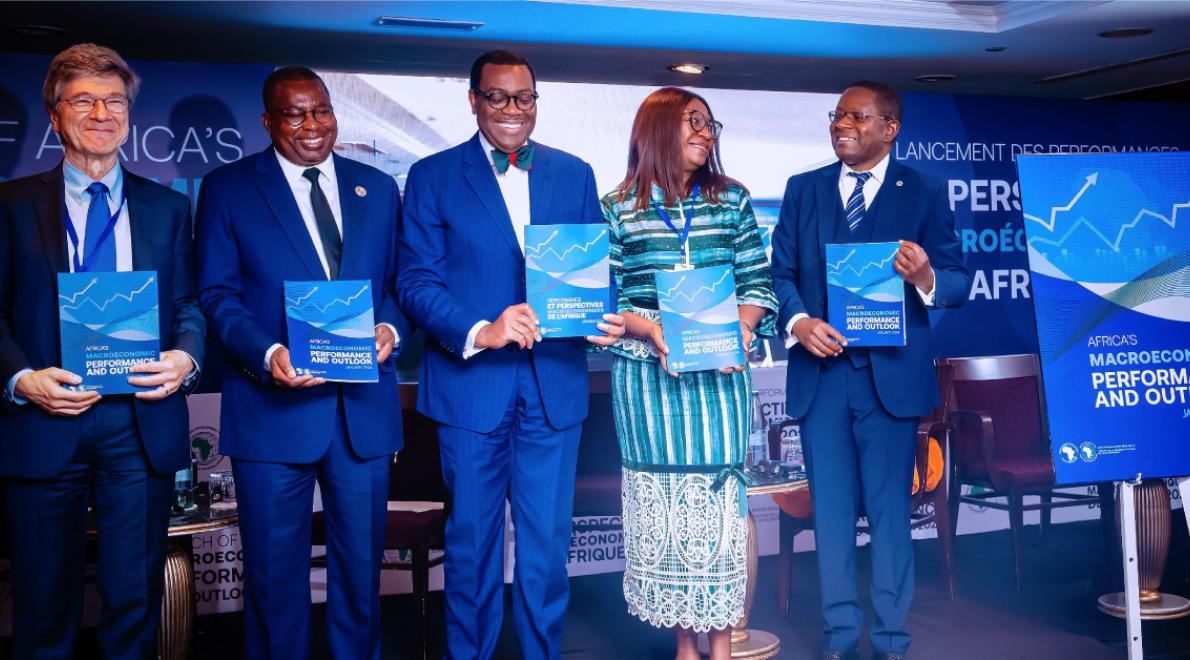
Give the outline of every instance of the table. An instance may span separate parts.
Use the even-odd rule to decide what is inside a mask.
[[[771,632],[747,628],[755,594],[759,552],[756,522],[750,509],[747,521],[748,527],[747,555],[746,566],[748,587],[745,595],[744,614],[732,631],[731,642],[731,657],[761,660],[776,657],[780,650],[780,638]],[[748,496],[794,492],[809,489],[803,472],[795,475],[781,479],[766,477],[759,483],[750,483],[747,487]],[[700,652],[705,654],[709,652],[704,640],[700,640]]]

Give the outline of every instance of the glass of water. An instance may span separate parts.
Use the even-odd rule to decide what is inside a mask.
[[[215,511],[236,509],[235,485],[232,471],[213,471],[208,474],[208,488],[210,495],[210,510]]]

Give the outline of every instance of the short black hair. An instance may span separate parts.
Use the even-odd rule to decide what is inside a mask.
[[[848,88],[856,87],[865,89],[876,94],[878,107],[881,113],[898,121],[902,121],[903,113],[903,103],[900,93],[890,85],[875,81],[863,80],[852,83]]]
[[[307,67],[297,66],[287,66],[276,69],[265,79],[262,89],[262,99],[264,107],[267,111],[272,94],[279,83],[285,82],[308,81],[317,81],[323,88],[327,90],[325,83],[317,73]]]
[[[470,72],[470,90],[480,91],[479,84],[483,68],[486,64],[521,66],[528,68],[534,89],[536,85],[536,77],[532,66],[527,59],[518,53],[507,50],[492,50],[482,54],[473,62]]]

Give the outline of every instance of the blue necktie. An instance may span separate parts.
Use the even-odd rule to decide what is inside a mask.
[[[863,219],[866,210],[863,193],[863,189],[866,182],[873,175],[869,172],[849,172],[848,175],[856,179],[856,185],[846,205],[845,210],[849,230],[854,233]]]
[[[94,272],[111,272],[117,270],[117,265],[114,228],[100,244],[104,232],[112,218],[107,196],[108,187],[101,182],[95,181],[88,186],[87,191],[91,196],[86,223],[83,254],[79,261],[81,263],[93,254],[88,270]]]

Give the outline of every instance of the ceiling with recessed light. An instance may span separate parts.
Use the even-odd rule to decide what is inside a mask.
[[[328,69],[463,77],[475,55],[494,46],[517,49],[533,60],[539,79],[648,84],[695,83],[707,87],[818,91],[836,91],[860,77],[887,81],[903,90],[1071,98],[1119,97],[1190,101],[1190,1],[1110,1],[792,0],[523,0],[484,2],[443,0],[399,2],[69,2],[4,4],[1,51],[53,52],[78,41],[93,41],[109,45],[134,58],[302,64]],[[670,71],[671,65],[698,63],[708,67],[699,77]],[[1135,36],[1110,37],[1112,31],[1140,32]]]

